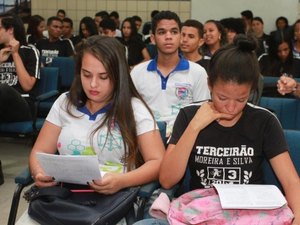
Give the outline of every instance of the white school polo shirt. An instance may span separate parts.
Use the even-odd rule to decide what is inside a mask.
[[[167,136],[171,133],[173,125],[180,108],[185,106],[192,102],[210,99],[210,94],[207,82],[207,73],[203,67],[180,56],[180,61],[174,70],[166,77],[163,76],[157,67],[157,59],[155,59],[141,63],[133,68],[131,75],[133,81],[138,91],[147,103],[153,112],[157,121],[167,121]]]

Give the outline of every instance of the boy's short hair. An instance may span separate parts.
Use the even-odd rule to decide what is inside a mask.
[[[204,32],[204,27],[202,23],[197,20],[191,19],[189,19],[185,21],[182,25],[183,26],[193,27],[197,29],[198,31],[199,37],[201,37],[202,39]]]
[[[62,21],[59,17],[55,16],[51,16],[53,17],[49,17],[47,21],[47,26],[50,26],[51,25],[53,21],[58,21],[62,23]]]
[[[112,31],[115,31],[117,26],[116,25],[116,24],[114,20],[109,18],[107,18],[103,19],[100,23],[99,26],[104,29],[108,29]]]
[[[156,29],[159,22],[164,19],[169,20],[175,20],[178,25],[180,31],[181,29],[181,22],[179,16],[174,12],[168,10],[166,11],[162,11],[158,13],[153,17],[152,22],[152,33],[155,34]]]
[[[73,28],[73,23],[72,19],[71,19],[67,17],[65,17],[62,21],[70,24],[71,28]]]

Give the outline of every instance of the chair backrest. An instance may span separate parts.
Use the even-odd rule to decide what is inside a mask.
[[[291,98],[287,98],[265,97],[261,97],[259,105],[265,108],[269,109],[275,113],[281,123],[283,129],[289,129],[300,130],[300,101],[299,99]]]
[[[300,138],[300,131],[292,130],[284,130],[285,137],[287,141],[289,149],[289,153],[296,169],[298,173],[299,176],[300,174],[300,146],[299,142]],[[271,166],[267,160],[266,159],[263,165],[264,177],[264,182],[267,184],[273,184],[277,186],[282,190],[282,188]]]
[[[59,74],[59,69],[54,67],[42,67],[40,70],[40,78],[38,82],[38,95],[40,95],[53,90],[58,90]]]
[[[68,91],[71,86],[72,83],[75,75],[75,61],[73,58],[69,57],[55,57],[52,62],[51,65],[51,67],[55,67],[59,68],[60,89],[61,92]]]

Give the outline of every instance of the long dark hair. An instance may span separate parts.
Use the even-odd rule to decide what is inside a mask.
[[[43,38],[43,34],[39,33],[38,30],[38,26],[39,26],[41,22],[45,21],[45,20],[42,16],[38,15],[32,15],[34,16],[30,17],[27,30],[27,34],[31,34],[32,36],[38,40],[42,38]]]
[[[131,101],[133,97],[140,99],[144,104],[152,115],[151,111],[137,91],[131,79],[128,66],[126,60],[124,46],[119,41],[113,38],[95,35],[84,40],[78,47],[78,51],[76,57],[76,75],[70,90],[69,99],[69,103],[67,109],[69,113],[72,106],[81,107],[85,105],[88,99],[83,89],[81,81],[81,75],[82,60],[85,53],[89,53],[98,59],[104,66],[113,85],[113,93],[109,108],[102,123],[96,128],[92,134],[93,135],[102,127],[106,126],[108,128],[108,132],[111,133],[111,124],[115,123],[119,126],[125,148],[125,152],[124,161],[127,165],[127,169],[130,170],[135,166],[140,166],[143,162],[140,152],[138,151],[138,147],[136,125]]]
[[[96,24],[93,18],[92,18],[88,16],[84,17],[83,17],[80,22],[79,27],[79,35],[81,38],[85,38],[82,32],[81,28],[81,24],[85,24],[87,30],[89,31],[91,37],[93,35],[98,35],[98,29]]]
[[[13,32],[15,40],[19,41],[20,45],[25,45],[27,44],[26,39],[26,37],[24,25],[20,17],[15,15],[11,15],[13,16],[8,16],[0,17],[2,27],[7,30],[8,29],[13,28],[14,32]]]

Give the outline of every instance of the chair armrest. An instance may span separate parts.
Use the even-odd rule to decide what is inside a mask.
[[[59,93],[59,91],[57,90],[53,90],[51,91],[50,91],[46,93],[40,95],[36,97],[36,100],[39,101],[44,101],[50,98],[57,96]]]
[[[32,184],[34,182],[31,176],[31,174],[29,168],[26,168],[26,169],[22,171],[19,175],[15,177],[15,183],[18,184],[23,184],[21,185],[26,186]]]

